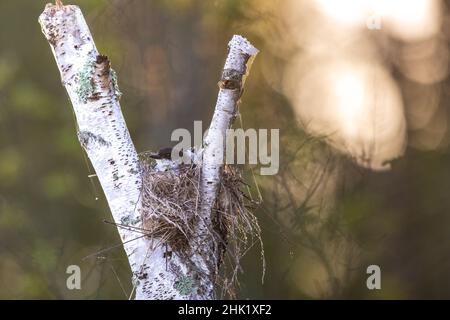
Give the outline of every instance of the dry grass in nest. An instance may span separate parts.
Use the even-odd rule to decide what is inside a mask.
[[[195,218],[198,205],[198,184],[199,170],[190,166],[180,166],[177,171],[170,170],[166,171],[156,171],[146,164],[143,171],[142,204],[141,214],[144,228],[149,237],[161,239],[175,251],[185,251],[189,249],[189,241],[194,236]]]
[[[141,214],[144,228],[149,237],[160,239],[176,253],[182,256],[188,254],[197,236],[195,230],[200,199],[199,188],[200,169],[198,166],[182,165],[175,170],[157,171],[150,165],[146,163],[143,166],[143,176],[142,205]],[[216,201],[212,215],[213,227],[211,234],[211,239],[218,250],[219,259],[223,271],[219,276],[223,293],[234,297],[234,286],[237,282],[237,274],[241,270],[240,260],[255,243],[259,243],[261,247],[261,255],[263,263],[263,273],[265,268],[260,228],[256,218],[251,211],[258,204],[250,199],[241,189],[245,186],[239,170],[225,165],[219,190],[219,195]]]

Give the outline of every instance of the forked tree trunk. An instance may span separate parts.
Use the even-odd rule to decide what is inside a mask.
[[[91,161],[104,192],[122,241],[132,272],[136,299],[214,299],[215,281],[220,263],[217,254],[217,249],[208,237],[211,226],[211,211],[216,198],[221,177],[222,164],[215,159],[223,159],[225,131],[231,126],[237,111],[237,103],[240,98],[248,60],[259,52],[242,36],[234,36],[228,45],[229,50],[220,85],[220,91],[209,133],[206,137],[200,184],[200,219],[195,231],[198,235],[197,250],[192,250],[192,255],[188,261],[174,253],[171,257],[171,268],[167,268],[166,248],[156,239],[150,239],[140,232],[142,225],[141,216],[139,212],[142,175],[138,157],[121,111],[119,100],[121,95],[117,83],[117,78],[106,56],[100,55],[81,11],[77,6],[70,5],[64,6],[48,4],[39,19],[43,32],[49,42],[62,78],[62,83],[69,95],[76,117],[79,140]],[[186,278],[196,279],[196,283],[191,290],[180,289],[179,282]]]

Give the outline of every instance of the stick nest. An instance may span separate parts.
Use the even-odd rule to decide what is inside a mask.
[[[201,171],[199,166],[191,165],[180,165],[175,170],[157,171],[147,162],[142,163],[143,180],[141,198],[141,215],[145,232],[149,238],[161,239],[163,244],[168,245],[173,252],[181,256],[192,254],[191,250],[197,236],[196,227],[199,218],[198,214],[200,202],[199,181]],[[222,283],[223,293],[234,298],[234,286],[237,282],[237,274],[240,269],[240,260],[255,243],[261,244],[261,253],[264,273],[264,255],[260,227],[252,211],[258,204],[240,189],[246,186],[239,171],[229,166],[224,166],[218,194],[211,217],[213,231],[210,234],[210,239],[217,250],[218,260],[222,270],[226,270],[217,277]]]

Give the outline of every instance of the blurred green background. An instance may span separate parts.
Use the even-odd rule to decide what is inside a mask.
[[[170,133],[177,128],[193,129],[193,120],[203,120],[204,129],[210,121],[218,90],[217,84],[226,54],[226,45],[233,34],[243,34],[261,51],[252,67],[241,105],[242,123],[245,128],[280,128],[280,170],[276,176],[260,176],[245,168],[254,197],[260,188],[264,201],[256,213],[261,223],[267,270],[262,284],[260,250],[256,245],[244,259],[237,297],[247,299],[281,299],[350,298],[367,299],[450,298],[450,182],[449,123],[450,83],[448,77],[450,22],[447,1],[380,1],[380,8],[368,1],[244,0],[72,0],[83,10],[100,52],[109,56],[119,77],[122,109],[137,149],[141,151],[170,145]],[[37,19],[46,2],[33,0],[5,0],[0,2],[0,255],[0,299],[126,299],[131,291],[130,272],[123,250],[119,247],[104,252],[98,257],[82,258],[121,242],[114,227],[102,221],[111,217],[98,180],[88,177],[93,171],[77,140],[73,114],[47,41],[41,33]],[[82,291],[66,289],[66,267],[73,264],[80,265],[82,272]],[[366,268],[372,264],[380,265],[383,289],[370,291],[366,286]],[[381,25],[367,23],[369,18],[379,14]]]

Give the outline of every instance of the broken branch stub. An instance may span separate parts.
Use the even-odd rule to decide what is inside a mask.
[[[246,75],[248,72],[249,60],[255,57],[259,51],[245,38],[238,35],[234,35],[228,45],[228,55],[223,69],[222,76],[218,84],[220,89],[217,100],[213,117],[207,134],[204,143],[201,179],[201,185],[202,197],[200,215],[203,222],[206,228],[210,228],[212,209],[218,192],[224,160],[226,133],[233,123],[238,111],[238,103],[242,94]]]
[[[233,123],[238,111],[238,103],[241,97],[247,72],[250,65],[249,61],[257,55],[258,51],[248,40],[241,36],[234,35],[228,45],[228,53],[219,84],[219,92],[212,120],[205,139],[202,162],[200,185],[201,196],[197,223],[198,240],[196,244],[196,249],[202,258],[207,269],[203,271],[214,278],[218,275],[221,258],[226,250],[226,242],[208,241],[208,239],[214,238],[217,233],[214,221],[218,221],[218,215],[222,214],[215,207],[221,183],[224,160],[226,133]]]

